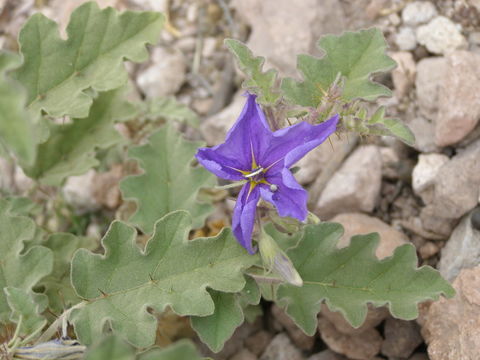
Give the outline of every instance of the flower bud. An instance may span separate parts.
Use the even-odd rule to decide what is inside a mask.
[[[264,265],[268,272],[273,271],[279,275],[283,280],[292,285],[297,286],[303,286],[303,281],[291,261],[286,254],[277,244],[273,238],[262,229],[259,240],[259,251]]]

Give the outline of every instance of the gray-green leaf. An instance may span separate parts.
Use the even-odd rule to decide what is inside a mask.
[[[440,276],[439,272],[428,266],[418,268],[415,247],[409,244],[398,247],[392,257],[381,260],[377,259],[374,254],[379,241],[378,234],[361,235],[352,237],[350,246],[340,249],[336,249],[337,242],[343,232],[342,226],[334,223],[323,223],[316,225],[310,225],[305,228],[305,235],[297,247],[287,252],[305,283],[301,288],[285,284],[279,286],[277,296],[280,304],[286,306],[286,313],[308,334],[313,335],[317,325],[317,316],[323,299],[332,311],[340,311],[352,326],[359,327],[366,318],[368,302],[378,307],[387,304],[394,317],[410,320],[418,316],[417,304],[428,299],[437,299],[442,293],[449,297],[454,296],[454,291],[450,284]]]
[[[202,167],[191,167],[195,152],[203,143],[186,141],[178,131],[171,124],[167,124],[149,138],[149,142],[145,145],[129,149],[129,155],[138,160],[145,174],[137,176],[129,176],[121,182],[120,186],[124,199],[134,199],[137,203],[137,211],[129,220],[140,228],[144,233],[151,233],[155,222],[161,217],[174,210],[186,210],[190,212],[194,221],[193,228],[202,227],[206,217],[212,210],[212,206],[208,204],[197,202],[197,194],[201,187],[212,187],[215,183],[215,177]]]
[[[188,234],[191,228],[191,218],[186,211],[177,211],[167,215],[156,223],[155,230],[144,251],[140,250],[136,244],[136,230],[123,222],[114,221],[102,241],[106,255],[95,254],[83,249],[77,251],[72,262],[72,283],[78,295],[87,300],[82,306],[72,312],[70,319],[73,323],[77,334],[82,343],[89,344],[101,335],[105,324],[109,323],[112,329],[125,337],[129,342],[138,347],[146,347],[152,345],[155,338],[156,318],[146,310],[148,306],[159,312],[163,311],[168,304],[175,313],[182,315],[207,316],[214,312],[214,303],[206,288],[226,292],[239,292],[245,285],[243,270],[258,262],[258,257],[250,255],[235,240],[229,229],[225,229],[217,237],[188,240]]]

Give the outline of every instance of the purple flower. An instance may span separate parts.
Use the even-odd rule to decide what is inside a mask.
[[[254,226],[257,203],[261,197],[275,206],[280,216],[285,217],[292,217],[304,222],[308,214],[307,205],[307,193],[297,182],[289,169],[292,165],[325,140],[335,131],[338,120],[338,115],[318,125],[313,125],[303,122],[273,132],[269,129],[263,112],[255,100],[257,96],[249,94],[246,103],[240,116],[228,133],[224,143],[211,148],[200,148],[195,157],[207,169],[221,178],[234,181],[246,180],[238,196],[234,211],[232,222],[233,232],[239,242],[252,255],[255,251],[252,246],[252,234]]]

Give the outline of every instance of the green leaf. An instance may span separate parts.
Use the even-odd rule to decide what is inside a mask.
[[[44,307],[36,303],[32,297],[32,293],[27,293],[25,290],[12,287],[7,287],[3,289],[7,299],[7,301],[11,309],[11,313],[10,320],[17,324],[20,324],[20,329],[17,331],[20,336],[30,335],[39,331],[46,325],[47,321],[40,313],[44,310]]]
[[[352,326],[359,327],[365,319],[367,312],[367,302],[379,307],[387,304],[394,317],[409,320],[418,317],[417,303],[431,299],[437,300],[442,293],[449,297],[454,296],[454,291],[450,284],[440,276],[436,270],[427,266],[418,267],[415,247],[410,244],[403,245],[395,249],[393,256],[379,261],[374,254],[380,238],[376,233],[352,237],[350,246],[342,249],[336,249],[337,242],[343,232],[342,225],[333,223],[323,223],[316,225],[310,225],[305,228],[305,235],[297,247],[287,252],[304,282],[303,287],[280,284],[277,294],[279,303],[286,306],[286,312],[307,334],[314,335],[317,325],[317,316],[323,299],[332,311],[340,311]]]
[[[120,186],[124,199],[134,199],[137,203],[137,211],[129,220],[146,233],[151,233],[155,222],[161,217],[174,210],[188,210],[194,219],[193,228],[203,227],[204,220],[212,210],[211,204],[200,203],[196,200],[198,192],[201,187],[211,187],[216,183],[213,175],[202,167],[192,167],[192,162],[197,149],[204,144],[197,142],[191,142],[184,140],[181,134],[170,124],[167,124],[149,138],[149,142],[145,145],[129,149],[129,155],[137,160],[145,173],[138,176],[129,176],[121,182]]]
[[[225,229],[214,238],[201,238],[189,241],[188,234],[191,228],[191,218],[186,211],[177,211],[167,215],[156,223],[154,233],[142,252],[135,243],[136,230],[123,222],[114,221],[102,241],[106,255],[95,254],[83,249],[77,251],[72,262],[72,283],[78,295],[87,300],[81,307],[73,311],[70,319],[73,323],[77,334],[82,343],[88,344],[101,335],[105,323],[109,322],[113,330],[123,335],[129,342],[138,347],[146,347],[152,345],[155,339],[156,318],[146,310],[148,306],[161,313],[168,304],[176,314],[182,315],[207,316],[214,312],[214,303],[206,288],[226,292],[238,292],[246,285],[242,271],[257,262],[259,257],[250,255],[241,247],[232,235],[230,229]]]
[[[357,98],[368,100],[373,100],[380,96],[391,96],[391,91],[387,88],[370,80],[371,74],[390,70],[395,66],[395,62],[385,54],[386,42],[380,29],[373,28],[356,32],[346,32],[341,35],[328,35],[321,38],[318,46],[325,51],[325,55],[321,59],[306,55],[298,55],[297,66],[305,81],[299,82],[291,78],[285,79],[282,83],[282,89],[287,99],[301,106],[317,107],[325,93],[334,82],[339,73],[345,79],[342,97],[345,101],[350,101]]]
[[[97,345],[91,347],[86,354],[84,360],[105,360],[109,359],[114,360],[135,360],[135,353],[134,349],[116,336],[111,335],[101,340]]]
[[[50,275],[44,278],[40,283],[45,289],[45,293],[49,299],[49,308],[56,313],[60,313],[65,309],[70,307],[82,301],[76,294],[71,284],[70,277],[70,265],[75,251],[80,248],[85,248],[93,251],[97,247],[97,243],[94,239],[86,237],[78,237],[68,233],[56,233],[49,236],[49,238],[45,241],[44,246],[52,250],[54,257],[53,270]]]
[[[35,147],[36,142],[34,133],[35,129],[29,113],[25,108],[27,95],[25,89],[19,84],[8,77],[6,72],[20,65],[20,58],[12,53],[0,52],[0,141],[4,143],[10,149],[14,152],[22,164],[31,164],[35,157],[36,148]]]
[[[245,74],[247,78],[245,80],[243,84],[244,88],[258,95],[257,101],[261,104],[268,105],[273,105],[280,99],[280,95],[279,91],[274,90],[277,76],[277,71],[273,69],[263,72],[262,68],[265,60],[263,57],[255,57],[247,46],[238,40],[230,39],[226,39],[225,44],[230,51],[235,55],[238,64],[240,68]]]
[[[205,358],[199,356],[197,351],[193,343],[187,340],[181,340],[170,346],[164,349],[155,348],[139,356],[139,360],[201,360]]]
[[[35,225],[33,221],[26,217],[12,215],[9,210],[10,205],[6,200],[0,199],[0,288],[14,287],[24,291],[28,294],[32,294],[31,289],[45,276],[51,272],[53,263],[53,256],[50,250],[41,246],[33,246],[29,250],[22,254],[25,241],[31,240],[35,232]],[[6,322],[10,312],[6,297],[2,291],[0,294],[0,322]],[[34,294],[34,299],[37,302],[46,298],[39,294]]]
[[[243,311],[235,294],[230,293],[226,293],[210,290],[209,292],[215,305],[215,311],[212,315],[203,317],[191,317],[191,323],[192,327],[198,334],[201,340],[214,352],[218,352],[223,348],[224,344],[233,334],[236,328],[242,324],[244,320]]]
[[[385,107],[380,107],[368,121],[366,124],[369,130],[369,134],[384,135],[388,135],[393,136],[398,138],[404,142],[408,145],[413,146],[415,143],[415,137],[413,133],[408,126],[405,125],[401,120],[392,118],[385,118]]]
[[[89,169],[97,165],[98,161],[95,157],[95,150],[107,148],[123,140],[122,136],[114,129],[114,123],[134,113],[134,108],[128,103],[122,100],[123,88],[99,94],[95,100],[88,117],[83,119],[74,119],[72,124],[49,124],[50,136],[47,141],[39,145],[37,157],[33,166],[24,169],[27,175],[49,185],[59,185],[68,176],[83,174]]]
[[[192,111],[189,107],[181,103],[172,97],[162,97],[147,100],[146,104],[145,115],[146,118],[151,120],[162,119],[171,120],[185,123],[194,128],[199,128],[200,121],[196,113]]]
[[[38,113],[42,110],[55,117],[68,116],[82,118],[87,116],[93,99],[87,90],[91,88],[98,91],[108,91],[119,87],[126,83],[128,77],[123,65],[124,58],[136,62],[142,62],[147,59],[148,53],[145,47],[146,43],[156,43],[163,23],[163,17],[160,13],[126,11],[119,15],[112,7],[101,10],[95,2],[89,2],[76,9],[72,14],[66,31],[68,36],[66,40],[61,39],[57,24],[40,13],[33,15],[22,28],[19,38],[20,47],[24,60],[23,64],[16,72],[16,77],[27,89],[27,103],[30,109]]]

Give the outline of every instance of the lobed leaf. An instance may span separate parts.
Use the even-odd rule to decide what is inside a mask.
[[[20,65],[20,58],[12,53],[0,52],[0,141],[15,153],[19,160],[23,164],[31,164],[34,160],[36,151],[35,128],[33,120],[28,112],[25,108],[27,95],[25,90],[21,85],[9,78],[7,72]]]
[[[205,317],[191,317],[191,324],[193,328],[198,334],[201,340],[214,352],[218,352],[223,348],[224,344],[233,334],[236,328],[242,324],[244,320],[244,315],[241,307],[235,294],[230,293],[226,293],[210,290],[209,292],[214,303],[215,310],[213,314]]]
[[[44,305],[36,303],[31,294],[22,289],[11,287],[7,287],[3,289],[11,310],[10,320],[21,327],[15,331],[21,336],[27,336],[38,332],[47,324],[47,320],[40,314],[44,309]]]
[[[139,360],[198,360],[207,359],[200,357],[193,343],[187,340],[181,340],[170,346],[164,349],[157,348],[150,350],[139,356]]]
[[[116,360],[135,360],[136,358],[134,349],[119,338],[113,335],[110,335],[101,340],[99,343],[89,348],[85,356],[84,360],[105,360],[109,359]]]
[[[318,46],[325,51],[325,55],[320,59],[307,55],[298,55],[297,66],[304,80],[300,82],[291,78],[284,79],[281,86],[286,98],[296,104],[316,108],[319,104],[325,93],[334,82],[339,74],[344,78],[344,84],[342,98],[347,101],[359,98],[366,100],[373,100],[380,96],[391,96],[391,91],[384,86],[370,80],[371,74],[391,70],[395,65],[395,61],[385,54],[386,48],[386,42],[380,29],[373,28],[356,32],[346,32],[338,36],[334,35],[327,35],[320,39]]]
[[[13,287],[23,291],[32,296],[37,303],[45,301],[45,296],[38,294],[33,294],[32,289],[40,280],[51,272],[53,263],[53,256],[50,250],[41,246],[33,246],[23,254],[24,242],[32,239],[35,232],[35,225],[33,221],[27,217],[11,215],[10,210],[10,205],[5,199],[0,199],[0,288]],[[7,322],[10,312],[10,308],[3,290],[0,294],[0,322]]]
[[[121,181],[120,188],[125,199],[134,199],[137,203],[137,211],[129,220],[146,233],[151,233],[155,222],[161,217],[174,210],[188,210],[194,219],[193,228],[203,227],[204,220],[212,210],[212,206],[208,204],[197,202],[197,196],[201,187],[207,187],[215,185],[215,179],[213,175],[202,167],[192,167],[191,163],[198,147],[203,145],[199,142],[191,142],[184,140],[179,132],[171,124],[167,124],[158,131],[152,135],[146,145],[129,149],[129,155],[137,160],[144,171],[142,175],[130,176]]]
[[[385,118],[385,107],[380,107],[368,121],[366,124],[369,130],[369,134],[384,135],[388,135],[393,136],[398,138],[404,142],[408,145],[413,146],[415,143],[415,137],[413,133],[408,126],[405,125],[401,120],[392,118]]]
[[[136,62],[144,62],[149,55],[145,47],[147,43],[153,44],[157,41],[163,24],[163,16],[158,13],[125,11],[119,15],[112,7],[100,10],[96,2],[88,2],[77,8],[72,14],[66,31],[68,36],[66,40],[61,39],[57,24],[40,13],[33,15],[22,28],[19,37],[20,49],[24,59],[22,66],[15,72],[15,76],[27,90],[27,106],[38,114],[42,110],[55,117],[68,116],[82,118],[87,116],[92,102],[92,97],[86,90],[90,88],[99,91],[108,91],[119,87],[126,83],[128,77],[123,65],[124,58]]]
[[[114,332],[118,332],[136,347],[146,347],[152,345],[155,339],[156,319],[146,308],[152,308],[161,313],[168,305],[179,315],[207,316],[214,312],[214,303],[206,288],[226,292],[238,292],[246,285],[242,271],[257,262],[259,257],[249,255],[237,242],[232,235],[230,230],[226,229],[214,238],[201,238],[189,241],[187,237],[191,227],[191,218],[186,211],[176,211],[165,216],[156,223],[154,233],[142,252],[135,243],[135,229],[119,221],[114,221],[102,241],[105,251],[105,255],[94,254],[84,249],[77,250],[72,262],[72,283],[78,295],[87,301],[77,309],[73,310],[70,319],[74,324],[77,335],[82,343],[89,344],[101,335],[105,324],[109,323]]]
[[[24,169],[27,175],[49,185],[59,185],[68,176],[83,174],[89,169],[97,165],[98,161],[95,157],[95,150],[107,148],[122,141],[122,137],[114,128],[114,123],[128,117],[134,113],[134,107],[122,100],[123,88],[108,92],[100,93],[94,101],[88,117],[83,119],[74,119],[72,124],[48,124],[50,135],[48,140],[39,145],[36,159],[34,165]]]
[[[240,68],[245,73],[246,78],[242,86],[249,91],[258,95],[257,101],[261,104],[266,105],[275,105],[281,96],[279,91],[274,90],[277,76],[277,71],[273,69],[263,72],[262,68],[265,60],[263,57],[255,57],[247,46],[238,40],[232,39],[226,39],[225,44],[235,57]]]
[[[323,299],[332,311],[340,311],[352,326],[359,327],[366,318],[368,302],[378,307],[387,304],[394,317],[409,320],[416,318],[418,314],[417,304],[428,299],[437,299],[442,293],[449,297],[454,296],[454,291],[450,284],[439,275],[438,271],[428,266],[418,268],[415,247],[409,244],[398,247],[392,256],[379,261],[374,254],[379,241],[378,233],[352,237],[350,246],[337,250],[336,244],[343,232],[342,225],[334,223],[322,223],[317,225],[306,226],[304,236],[297,247],[287,252],[304,282],[302,288],[284,284],[278,286],[277,299],[281,305],[285,305],[287,314],[308,334],[314,335],[317,324],[317,316]]]

